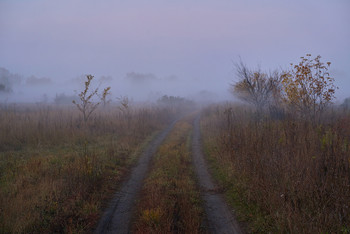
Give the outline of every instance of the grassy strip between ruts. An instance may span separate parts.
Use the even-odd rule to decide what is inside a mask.
[[[203,221],[204,213],[201,204],[200,194],[196,185],[194,172],[190,154],[190,143],[192,126],[188,121],[183,120],[175,125],[174,129],[159,149],[153,160],[153,165],[150,173],[146,179],[137,208],[134,222],[132,228],[133,232],[138,233],[198,233],[203,232],[201,225]]]

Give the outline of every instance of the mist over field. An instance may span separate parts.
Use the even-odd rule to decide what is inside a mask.
[[[239,61],[239,56],[250,67],[261,66],[262,70],[287,69],[292,62],[297,63],[300,57],[310,52],[313,56],[321,55],[324,62],[328,61],[332,62],[330,73],[336,79],[338,103],[350,95],[350,66],[350,47],[348,41],[350,30],[348,26],[350,5],[347,0],[327,1],[303,1],[283,2],[274,0],[262,1],[179,1],[168,3],[154,0],[129,2],[123,1],[69,1],[51,2],[40,0],[30,1],[0,1],[0,102],[53,102],[57,95],[71,96],[82,89],[84,75],[89,74],[95,75],[95,85],[110,86],[113,100],[121,96],[127,96],[136,101],[153,101],[164,95],[170,95],[202,100],[232,100],[233,96],[228,91],[230,84],[235,81],[234,63]]]
[[[228,90],[227,86],[223,94],[219,85],[213,84],[210,88],[206,82],[198,80],[185,80],[172,75],[164,77],[159,77],[152,73],[143,73],[129,72],[123,77],[119,78],[115,78],[111,76],[105,76],[95,77],[91,88],[97,87],[101,90],[109,85],[112,89],[110,98],[115,102],[118,98],[127,96],[132,100],[138,102],[153,102],[165,95],[184,97],[191,100],[208,102],[209,101],[216,101],[225,100],[232,97]],[[25,78],[17,74],[13,74],[6,71],[7,76],[3,76],[4,84],[4,89],[0,91],[1,100],[8,103],[15,102],[20,102],[24,103],[28,102],[47,103],[57,102],[57,96],[62,96],[69,97],[70,102],[67,100],[60,104],[69,104],[77,94],[81,92],[84,87],[84,83],[86,79],[86,75],[81,75],[66,81],[58,81],[44,77],[40,78],[33,76]]]
[[[248,0],[181,0],[173,1],[147,0],[63,0],[59,1],[37,0],[0,0],[0,233],[350,233],[350,4],[350,0]]]

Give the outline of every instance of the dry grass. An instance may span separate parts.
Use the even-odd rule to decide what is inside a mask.
[[[150,173],[144,184],[143,191],[138,205],[136,219],[133,225],[133,231],[136,233],[199,233],[201,230],[201,225],[203,217],[203,211],[201,207],[200,195],[195,183],[189,148],[189,143],[192,127],[188,122],[182,121],[177,123],[174,129],[164,143],[160,147],[153,161],[153,165]]]
[[[205,145],[215,176],[224,188],[229,201],[234,205],[241,219],[247,222],[251,232],[304,233],[329,233],[350,232],[350,114],[334,112],[317,124],[288,116],[280,120],[274,120],[267,116],[258,116],[247,107],[226,105],[208,108],[203,116],[202,127]]]
[[[72,233],[89,232],[94,228],[104,205],[117,188],[118,183],[128,170],[136,158],[144,143],[148,141],[156,131],[160,130],[170,121],[173,114],[164,108],[149,107],[135,108],[127,113],[122,113],[116,108],[100,110],[91,118],[86,126],[82,123],[80,113],[75,109],[70,107],[23,105],[1,108],[0,116],[0,233],[47,233],[58,232]]]

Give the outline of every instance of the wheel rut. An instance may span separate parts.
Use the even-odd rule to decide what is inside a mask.
[[[194,127],[193,133],[192,146],[193,161],[196,173],[201,191],[202,199],[203,199],[209,227],[207,229],[208,232],[213,233],[227,234],[232,233],[243,233],[233,215],[232,211],[231,211],[220,193],[213,191],[217,191],[217,187],[208,171],[208,168],[202,152],[200,136],[200,113],[195,119],[193,123]]]
[[[132,168],[129,178],[121,185],[121,189],[115,194],[107,209],[105,211],[94,233],[130,233],[130,224],[135,206],[135,202],[138,198],[152,158],[155,154],[162,143],[178,121],[178,119],[171,124],[156,137],[142,153],[136,166]],[[218,190],[210,174],[202,152],[201,144],[200,127],[199,123],[200,119],[200,114],[196,116],[193,122],[192,155],[194,168],[198,181],[202,198],[204,202],[204,207],[208,225],[205,232],[214,233],[226,234],[233,233],[243,233],[234,217],[232,212],[226,203],[222,195]]]
[[[129,178],[122,184],[121,188],[114,196],[108,207],[104,213],[94,233],[121,233],[119,234],[129,233],[130,222],[132,217],[135,200],[137,200],[139,194],[151,160],[153,155],[155,154],[158,148],[177,122],[177,120],[171,124],[156,137],[142,153],[138,162],[136,166],[132,168]]]

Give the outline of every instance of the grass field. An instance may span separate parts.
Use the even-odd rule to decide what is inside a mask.
[[[167,125],[175,113],[165,108],[151,107],[136,107],[126,113],[121,113],[116,107],[99,111],[95,113],[87,124],[82,123],[79,111],[71,107],[26,105],[14,105],[0,110],[0,233],[34,233],[63,232],[67,233],[88,232],[94,228],[99,218],[102,208],[116,190],[120,181],[137,158],[139,152],[155,133]]]
[[[159,131],[183,114],[178,107],[152,106],[135,106],[127,111],[121,111],[117,107],[101,108],[85,124],[78,110],[71,106],[27,105],[0,106],[0,233],[88,233],[92,232],[113,194],[118,190],[121,181],[126,178],[141,152]],[[203,150],[206,154],[210,170],[218,184],[217,193],[223,192],[247,232],[252,233],[350,233],[350,113],[336,109],[323,115],[319,123],[305,120],[289,114],[277,118],[265,113],[258,113],[248,107],[234,104],[208,106],[202,111],[201,126]],[[151,161],[151,165],[135,208],[131,231],[137,233],[205,233],[206,218],[198,184],[195,178],[191,156],[191,141],[193,115],[181,119],[161,145]]]
[[[346,233],[350,232],[350,139],[350,114],[337,110],[325,115],[319,124],[289,116],[278,119],[274,119],[267,115],[259,115],[247,107],[229,104],[212,106],[204,111],[201,125],[205,150],[209,160],[213,174],[225,192],[227,199],[236,210],[241,221],[247,224],[249,232],[264,233]]]

